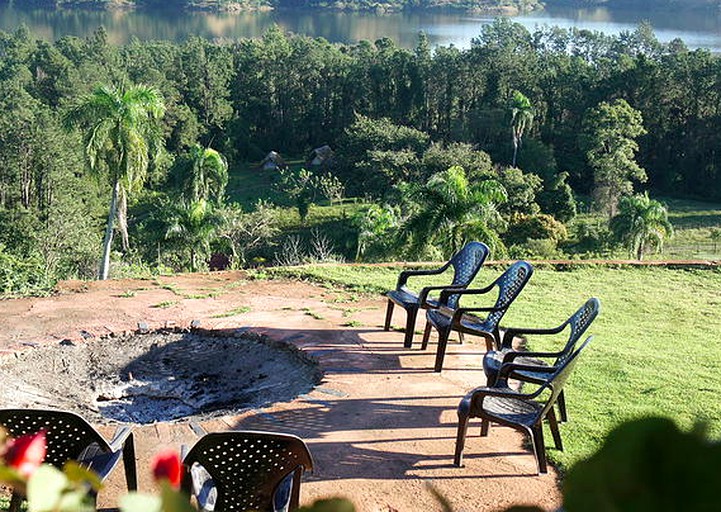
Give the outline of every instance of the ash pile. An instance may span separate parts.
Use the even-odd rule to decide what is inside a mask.
[[[233,335],[211,331],[157,331],[148,333],[105,338],[75,345],[59,345],[34,348],[14,358],[0,362],[0,400],[3,406],[57,408],[74,411],[96,421],[108,420],[143,424],[191,418],[205,418],[289,400],[309,391],[319,382],[321,375],[317,365],[294,347],[249,333]]]

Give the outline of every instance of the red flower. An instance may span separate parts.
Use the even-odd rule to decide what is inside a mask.
[[[182,475],[182,465],[179,454],[174,449],[168,449],[156,454],[152,464],[152,469],[154,477],[156,481],[166,480],[176,489],[180,487]]]
[[[7,444],[6,451],[4,456],[5,464],[14,469],[25,478],[29,478],[32,474],[42,463],[46,454],[46,434],[43,429],[38,432],[33,434],[27,434],[16,439],[10,440]]]

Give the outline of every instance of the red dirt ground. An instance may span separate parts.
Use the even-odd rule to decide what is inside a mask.
[[[480,363],[483,346],[470,340],[463,345],[451,343],[442,374],[431,372],[435,350],[402,349],[402,332],[381,330],[385,305],[383,297],[355,297],[348,293],[292,281],[248,281],[240,271],[161,277],[154,280],[118,280],[102,282],[62,282],[53,297],[0,301],[0,314],[4,327],[0,335],[0,352],[11,357],[15,352],[30,349],[28,344],[54,344],[66,339],[82,343],[84,336],[136,330],[138,322],[146,322],[151,329],[173,325],[183,327],[198,319],[203,328],[235,330],[244,326],[278,340],[285,339],[316,357],[325,373],[324,381],[311,394],[266,408],[202,422],[205,430],[250,429],[290,432],[306,440],[315,461],[315,471],[305,476],[300,500],[307,504],[320,497],[344,496],[352,500],[360,512],[427,511],[441,509],[429,491],[431,485],[450,500],[457,512],[501,510],[513,504],[534,504],[546,509],[556,509],[561,502],[554,472],[537,477],[534,458],[518,432],[494,424],[488,438],[479,438],[479,430],[472,423],[465,451],[465,468],[453,467],[457,404],[466,391],[485,382]],[[152,455],[162,448],[194,443],[196,436],[185,421],[141,426],[136,429],[136,447],[141,491],[153,492],[148,466]],[[123,490],[124,477],[119,469],[100,493],[100,507],[113,507]],[[404,324],[403,311],[394,316],[394,325]],[[101,427],[109,435],[113,428]]]

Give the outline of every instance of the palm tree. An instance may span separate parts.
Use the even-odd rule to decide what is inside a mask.
[[[526,129],[530,129],[534,119],[534,110],[529,100],[525,95],[518,91],[514,91],[510,105],[512,117],[511,122],[514,149],[512,161],[512,167],[516,166],[518,148],[521,146],[524,133]]]
[[[210,202],[204,199],[190,201],[184,200],[166,203],[162,209],[164,218],[166,240],[173,242],[182,250],[188,249],[190,253],[191,271],[197,271],[199,257],[205,257],[209,256],[211,242],[223,224],[223,219]]]
[[[218,204],[223,202],[226,186],[228,182],[228,163],[222,154],[211,148],[204,148],[196,144],[190,151],[190,172],[186,179],[186,194],[192,201],[211,200]]]
[[[114,224],[117,218],[125,249],[128,245],[126,214],[128,195],[140,188],[144,183],[150,161],[158,155],[162,147],[162,138],[158,121],[162,117],[165,108],[161,94],[153,87],[123,84],[117,87],[105,85],[97,87],[91,94],[82,96],[74,107],[69,110],[65,118],[68,127],[79,127],[84,130],[85,153],[92,173],[106,174],[112,188],[112,194],[103,244],[103,253],[99,270],[99,279],[107,279],[108,275]]]
[[[658,201],[649,198],[648,193],[628,196],[622,198],[619,204],[619,213],[611,219],[610,226],[612,231],[616,237],[631,253],[636,255],[637,259],[641,260],[648,244],[654,245],[660,251],[664,240],[673,236],[673,228],[668,219],[668,213],[666,207]]]
[[[459,166],[452,166],[448,170],[433,174],[426,184],[406,191],[406,196],[412,199],[414,211],[404,224],[401,230],[404,235],[412,240],[411,251],[417,255],[429,244],[437,241],[448,255],[456,252],[462,244],[470,239],[481,239],[493,249],[503,247],[496,229],[503,223],[495,205],[507,200],[507,193],[501,184],[494,180],[485,180],[474,184],[470,183],[463,168]]]

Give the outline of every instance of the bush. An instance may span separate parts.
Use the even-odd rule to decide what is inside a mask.
[[[512,217],[507,231],[504,235],[504,241],[509,245],[520,245],[525,244],[530,240],[553,240],[554,246],[568,238],[568,234],[566,226],[551,216],[546,214],[530,215],[517,214]]]
[[[40,257],[36,255],[34,256],[21,258],[6,251],[4,246],[0,243],[0,295],[4,296],[36,294],[49,291],[55,283],[46,276],[43,263]]]

